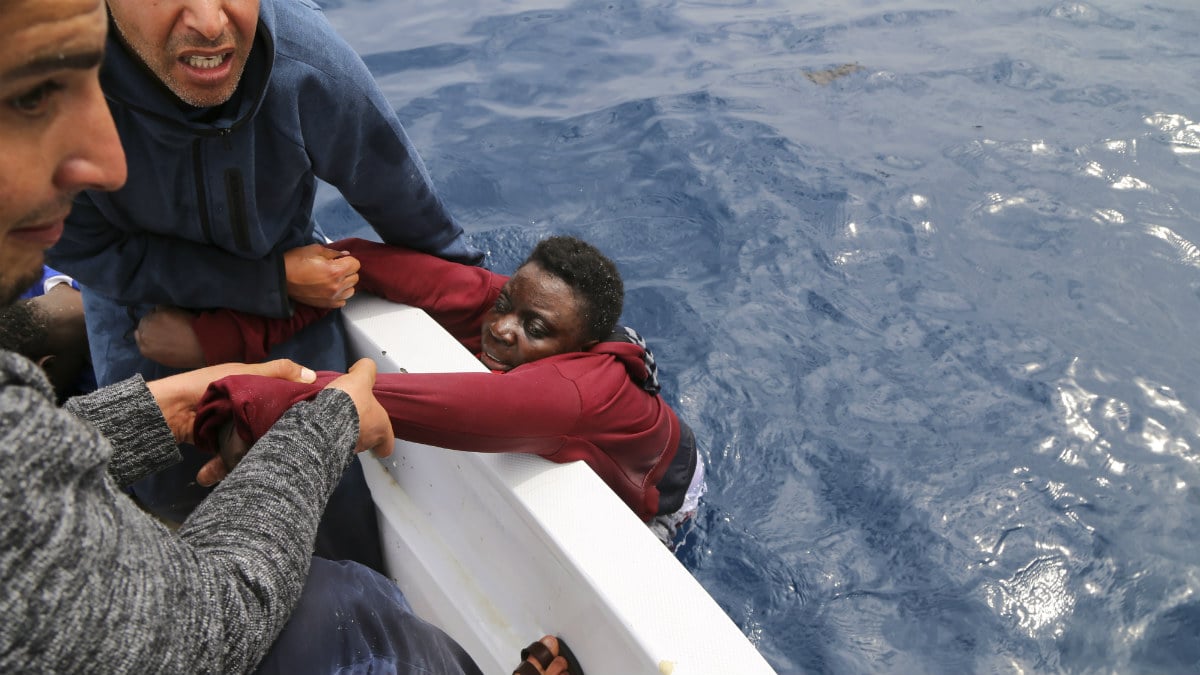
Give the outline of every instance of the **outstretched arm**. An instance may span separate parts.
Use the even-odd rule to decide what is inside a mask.
[[[140,319],[134,336],[140,352],[146,358],[172,368],[189,369],[229,362],[257,363],[267,359],[271,348],[285,341],[306,326],[331,311],[298,303],[291,318],[275,319],[229,310],[193,312],[177,308],[160,306]]]
[[[377,377],[373,393],[388,413],[396,438],[453,449],[481,452],[525,452],[548,456],[559,449],[567,436],[578,432],[582,403],[575,383],[563,377],[552,364],[538,363],[503,374],[479,373],[384,374]],[[278,416],[296,402],[311,398],[334,373],[321,372],[313,385],[290,383],[239,375],[213,382],[202,401],[196,420],[196,445],[214,452],[222,425],[232,420],[239,435],[249,442],[263,434]]]
[[[483,316],[495,301],[508,277],[485,269],[453,262],[416,251],[359,239],[345,239],[329,245],[334,248],[347,251],[361,263],[359,289],[393,301],[422,309],[472,352],[478,350]]]
[[[389,300],[423,309],[471,351],[478,351],[482,317],[495,300],[508,277],[481,268],[452,262],[428,254],[360,239],[346,239],[329,244],[329,251],[346,251],[360,263],[358,288]],[[157,362],[176,367],[189,367],[233,361],[256,362],[265,359],[273,346],[284,342],[304,327],[323,316],[327,310],[296,303],[294,315],[286,319],[275,319],[229,310],[203,312],[194,316],[172,309],[153,313],[142,319],[136,336],[143,355]]]

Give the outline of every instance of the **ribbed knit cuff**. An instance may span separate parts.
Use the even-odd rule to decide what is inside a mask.
[[[139,374],[128,379],[100,389],[92,393],[70,399],[65,406],[68,410],[97,429],[115,449],[109,467],[109,473],[118,484],[123,486],[180,461],[181,457],[178,446],[153,396]]]

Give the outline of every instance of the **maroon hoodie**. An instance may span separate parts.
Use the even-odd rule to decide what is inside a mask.
[[[662,397],[642,388],[649,375],[643,347],[629,342],[604,341],[585,352],[566,353],[523,364],[505,373],[379,374],[373,391],[390,416],[396,438],[458,450],[532,453],[560,463],[582,460],[644,521],[678,509],[695,465],[694,439]],[[425,310],[472,352],[478,352],[483,318],[508,278],[477,267],[461,265],[416,252],[361,240],[346,240],[329,245],[349,252],[361,261],[359,289]],[[322,372],[316,383],[307,385],[251,376],[228,377],[212,385],[201,404],[195,426],[198,447],[215,451],[219,427],[233,414],[236,429],[247,442],[259,438],[294,402],[310,399],[338,374]],[[300,308],[291,320],[274,320],[224,310],[202,315],[194,324],[209,363],[262,360],[270,348],[324,313],[324,309]],[[687,456],[675,457],[682,441]]]

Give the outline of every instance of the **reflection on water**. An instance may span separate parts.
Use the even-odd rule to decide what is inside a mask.
[[[1172,151],[1181,155],[1191,155],[1200,153],[1200,126],[1183,115],[1179,114],[1172,114],[1158,113],[1145,118],[1147,124],[1161,131],[1168,136]]]
[[[359,48],[404,120],[448,202],[497,269],[510,271],[537,238],[556,231],[582,235],[613,255],[627,280],[626,322],[639,328],[658,354],[666,394],[695,428],[709,464],[710,493],[678,556],[781,673],[1200,673],[1200,463],[1198,459],[1200,268],[1200,126],[1195,71],[1200,14],[1194,3],[964,2],[727,2],[413,0],[403,3],[325,0],[332,21]],[[361,227],[337,201],[325,201],[321,219],[339,234]]]
[[[1064,634],[1064,619],[1069,618],[1075,604],[1073,595],[1067,586],[1070,571],[1062,558],[1046,557],[1035,559],[1009,579],[998,581],[989,594],[988,604],[1002,616],[1011,620],[1025,633],[1034,638],[1044,632],[1051,637],[1058,638]]]

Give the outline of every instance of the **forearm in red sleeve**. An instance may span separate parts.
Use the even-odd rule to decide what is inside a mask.
[[[397,438],[451,449],[481,452],[520,452],[547,455],[559,450],[567,436],[577,434],[582,404],[574,383],[564,378],[552,367],[512,371],[506,374],[482,373],[389,374],[377,376],[374,393],[389,415]]]
[[[478,341],[484,314],[494,303],[508,277],[481,268],[448,261],[435,256],[399,247],[353,238],[338,241],[328,245],[331,249],[347,251],[361,263],[358,289],[393,301],[422,309],[457,339]]]
[[[558,451],[567,436],[578,434],[582,405],[577,387],[551,367],[518,369],[506,374],[480,373],[379,374],[373,392],[390,416],[396,438],[452,449],[482,452],[522,452],[545,455]],[[320,371],[316,383],[303,384],[256,376],[229,376],[211,384],[198,408],[195,429],[196,445],[204,450],[215,451],[220,429],[231,418],[241,438],[252,442],[266,432],[279,417],[298,401],[310,399],[338,374]]]
[[[205,362],[209,365],[231,362],[258,363],[267,359],[271,348],[286,341],[306,326],[327,314],[330,310],[294,302],[292,317],[284,319],[274,319],[230,310],[202,311],[193,321],[192,326],[204,352]]]

